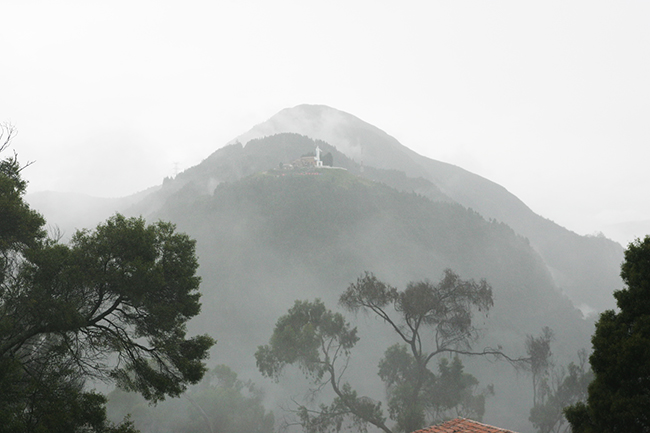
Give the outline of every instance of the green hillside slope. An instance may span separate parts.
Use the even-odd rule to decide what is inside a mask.
[[[243,144],[252,139],[287,132],[297,133],[328,142],[348,157],[367,166],[404,172],[409,177],[426,179],[445,195],[466,207],[474,209],[486,218],[493,218],[506,223],[518,233],[528,238],[552,271],[558,285],[571,297],[575,304],[599,311],[614,307],[612,291],[623,286],[619,276],[619,267],[623,257],[623,248],[615,242],[605,239],[578,235],[536,214],[518,198],[496,183],[456,166],[419,155],[382,130],[350,114],[326,106],[305,104],[283,110],[238,138]]]
[[[255,374],[253,354],[257,346],[266,342],[275,320],[287,310],[294,300],[321,298],[333,309],[341,292],[364,271],[371,271],[384,281],[402,287],[409,281],[421,279],[437,280],[446,267],[452,268],[464,278],[485,278],[494,286],[495,308],[485,322],[485,345],[499,344],[512,353],[523,353],[525,334],[537,334],[543,325],[558,330],[557,353],[560,358],[572,356],[580,347],[587,347],[592,325],[584,321],[568,299],[559,293],[542,260],[525,239],[503,223],[487,221],[477,213],[454,203],[433,201],[420,195],[402,192],[344,170],[321,169],[317,170],[273,170],[217,186],[212,194],[205,194],[203,186],[189,182],[169,198],[155,217],[174,222],[196,240],[201,267],[204,312],[193,325],[219,339],[214,360],[237,366],[248,376]],[[505,415],[511,426],[516,418],[522,426],[526,425],[529,392],[519,384],[516,373],[506,366],[497,367],[469,361],[474,373],[486,384],[498,380],[497,393],[485,418],[497,421]],[[371,389],[377,376],[372,365],[393,337],[372,323],[363,324],[368,338],[356,361],[371,364],[356,378],[373,392],[382,394],[381,388]],[[516,414],[508,413],[517,406]]]

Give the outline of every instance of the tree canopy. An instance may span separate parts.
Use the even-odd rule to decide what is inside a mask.
[[[571,431],[564,414],[564,407],[586,400],[589,383],[593,380],[593,375],[587,364],[587,351],[583,349],[578,352],[578,363],[570,362],[568,366],[553,369],[548,376],[542,377],[538,384],[536,402],[530,411],[529,420],[537,430],[538,433],[562,433]]]
[[[596,329],[592,339],[593,352],[589,360],[595,377],[588,389],[587,403],[578,403],[566,409],[566,416],[575,433],[607,432],[650,432],[650,236],[646,236],[644,240],[638,239],[631,243],[625,253],[625,259],[621,267],[621,275],[626,287],[614,293],[619,311],[608,310],[603,313],[596,325]]]
[[[21,168],[15,155],[0,162],[0,387],[3,391],[0,400],[0,425],[11,431],[107,431],[103,395],[85,390],[84,383],[88,378],[112,381],[153,401],[180,394],[188,384],[200,381],[205,370],[203,361],[214,342],[209,336],[186,337],[185,323],[200,311],[195,243],[187,235],[176,233],[173,225],[163,222],[147,225],[143,219],[116,215],[92,231],[78,231],[67,246],[47,237],[43,229],[44,219],[23,201],[26,183],[21,176]],[[3,128],[3,132],[10,136],[11,128]],[[2,146],[3,151],[8,145],[8,138]],[[129,430],[126,424],[118,428]]]
[[[5,280],[10,275],[15,264],[16,256],[27,247],[34,246],[46,236],[43,228],[45,221],[41,215],[29,208],[28,204],[24,202],[23,197],[28,183],[20,177],[24,166],[20,165],[16,153],[0,161],[0,284],[4,284]],[[13,127],[6,125],[0,125],[0,153],[7,151],[15,131]]]
[[[365,310],[383,319],[404,343],[390,346],[379,363],[379,375],[387,389],[388,415],[384,413],[379,401],[360,396],[343,377],[352,349],[358,340],[356,328],[351,327],[341,314],[329,311],[321,301],[297,301],[287,314],[278,319],[268,345],[259,347],[256,356],[258,368],[265,376],[278,378],[286,365],[296,364],[316,385],[330,384],[335,396],[331,404],[313,408],[301,405],[297,412],[303,428],[310,432],[339,431],[346,423],[364,430],[371,424],[387,433],[415,431],[433,421],[443,418],[448,411],[480,419],[484,412],[485,395],[491,391],[477,392],[478,380],[466,372],[458,355],[504,355],[497,350],[487,349],[476,352],[471,348],[479,333],[471,318],[476,311],[487,312],[492,305],[492,289],[485,281],[461,280],[452,270],[447,270],[437,285],[427,281],[409,283],[402,292],[380,281],[372,273],[367,273],[350,286],[340,297],[341,305],[351,311]],[[444,353],[454,356],[451,362],[445,358],[439,360],[437,373],[428,366],[436,356]],[[391,428],[388,423],[389,418],[395,423]]]

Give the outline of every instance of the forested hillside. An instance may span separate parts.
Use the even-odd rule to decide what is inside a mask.
[[[450,202],[435,202],[419,194],[400,192],[383,184],[360,177],[346,170],[330,169],[288,171],[272,169],[234,182],[221,183],[212,194],[205,194],[202,186],[191,182],[169,197],[154,217],[175,222],[180,230],[199,240],[197,250],[201,263],[204,313],[192,324],[195,328],[213,334],[219,341],[213,357],[217,362],[237,366],[245,377],[258,377],[252,355],[257,346],[264,343],[274,322],[297,299],[310,300],[321,298],[333,309],[341,292],[365,270],[394,285],[404,287],[408,281],[439,278],[445,268],[451,268],[463,278],[485,278],[494,288],[495,307],[488,318],[483,317],[486,334],[480,345],[501,345],[510,353],[523,355],[526,334],[538,334],[544,325],[559,331],[556,346],[559,359],[571,359],[579,348],[587,347],[591,326],[569,300],[558,291],[543,261],[526,240],[505,224],[486,220],[476,212]],[[467,364],[484,385],[494,384],[496,395],[489,401],[486,419],[524,428],[531,404],[528,378],[508,367],[470,359]],[[358,382],[378,399],[384,394],[376,380],[376,359],[392,340],[392,336],[360,317],[360,326],[367,329],[368,341],[361,341],[355,360]],[[289,383],[288,390],[276,389],[272,395],[285,397],[298,391]]]
[[[556,332],[552,351],[559,365],[576,360],[577,350],[588,348],[594,317],[584,319],[582,312],[605,305],[616,286],[620,246],[604,238],[578,236],[537,215],[500,186],[456,167],[414,155],[396,141],[381,142],[388,136],[363,123],[358,143],[372,138],[377,143],[363,142],[368,154],[376,143],[378,167],[355,158],[350,149],[292,132],[249,139],[246,143],[235,142],[218,150],[200,164],[185,171],[142,194],[117,203],[116,211],[149,219],[171,221],[196,240],[202,280],[202,312],[191,324],[191,330],[209,333],[218,340],[211,362],[230,366],[241,378],[252,379],[267,391],[265,407],[282,412],[296,399],[305,398],[306,384],[295,376],[280,386],[260,377],[253,355],[257,347],[267,342],[274,323],[297,300],[323,299],[327,307],[336,311],[339,295],[366,270],[392,286],[404,288],[410,281],[438,280],[448,267],[464,279],[486,279],[494,290],[494,307],[489,314],[477,317],[484,334],[477,347],[499,347],[513,356],[526,356],[525,340],[548,326]],[[462,361],[483,387],[494,385],[494,395],[487,400],[484,421],[525,433],[532,430],[528,418],[533,401],[530,375],[503,363],[471,358]],[[377,361],[395,339],[374,320],[363,316],[351,317],[363,337],[355,349],[349,369],[358,390],[376,400],[384,399],[385,391],[377,376]],[[286,164],[314,152],[317,146],[332,159],[334,168],[287,168]],[[341,129],[327,137],[334,140],[347,130]],[[66,227],[74,226],[77,217],[68,219]]]
[[[363,162],[366,166],[403,172],[409,177],[426,179],[445,195],[463,206],[474,209],[486,218],[493,218],[506,223],[518,233],[528,238],[551,270],[558,286],[570,296],[573,301],[585,311],[599,311],[613,307],[612,287],[622,287],[618,269],[623,257],[623,248],[615,242],[594,236],[580,236],[532,211],[527,205],[500,185],[457,166],[428,158],[418,154],[382,130],[348,113],[326,106],[305,104],[283,110],[236,139],[243,143],[253,139],[286,132],[297,133],[327,142],[358,163]],[[421,136],[421,141],[426,143],[429,138]],[[437,143],[428,143],[433,147]]]

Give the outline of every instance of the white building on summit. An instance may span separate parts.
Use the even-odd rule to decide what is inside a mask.
[[[310,167],[323,168],[325,167],[321,159],[322,149],[317,145],[315,151],[315,156],[303,156],[287,164],[282,164],[282,168],[286,169],[306,167]]]

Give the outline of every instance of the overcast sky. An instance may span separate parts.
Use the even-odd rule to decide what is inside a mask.
[[[282,109],[304,103],[327,105],[350,113],[382,129],[418,153],[462,167],[503,185],[538,213],[582,235],[604,230],[612,223],[650,219],[648,168],[650,155],[650,1],[379,1],[137,1],[2,0],[0,8],[0,122],[11,122],[19,132],[13,144],[22,161],[37,161],[24,172],[32,191],[49,190],[81,192],[101,196],[123,196],[162,182],[163,178],[198,163],[216,149]]]

